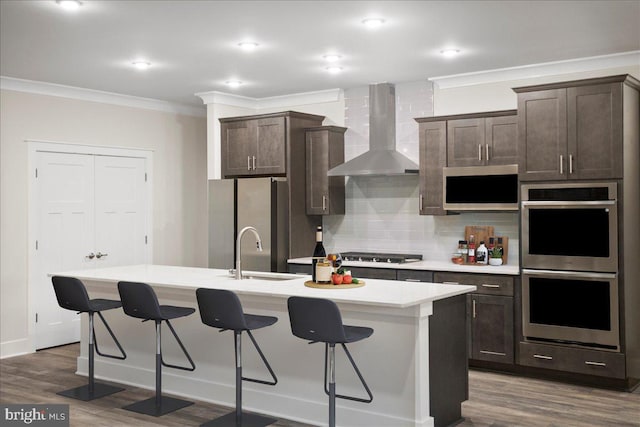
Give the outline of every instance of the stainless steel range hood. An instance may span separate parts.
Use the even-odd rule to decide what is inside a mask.
[[[328,176],[360,176],[416,174],[418,170],[418,165],[396,150],[395,135],[396,131],[395,120],[395,89],[393,85],[388,83],[369,85],[369,115],[370,119],[369,134],[370,147],[368,151],[328,171]]]

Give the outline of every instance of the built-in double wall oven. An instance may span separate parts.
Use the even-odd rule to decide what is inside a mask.
[[[618,351],[620,347],[618,273],[618,213],[617,184],[608,182],[598,183],[524,184],[521,190],[522,265],[523,333],[526,340],[563,343]]]

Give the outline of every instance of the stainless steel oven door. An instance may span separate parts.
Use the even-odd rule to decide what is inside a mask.
[[[618,281],[617,274],[523,269],[522,280],[523,336],[528,340],[552,341],[618,351],[620,347],[619,326],[619,312]]]
[[[522,239],[522,267],[527,268],[535,268],[582,271],[618,272],[618,251],[617,200],[605,200],[603,201],[523,201],[521,215]]]

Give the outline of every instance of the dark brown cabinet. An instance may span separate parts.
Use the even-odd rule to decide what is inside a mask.
[[[475,166],[518,164],[517,125],[517,115],[512,111],[507,111],[506,115],[491,117],[480,117],[450,120],[447,121],[447,166]]]
[[[519,127],[518,145],[521,156],[519,171],[521,180],[613,179],[623,178],[624,86],[626,76],[611,77],[545,85],[523,87],[514,89],[518,95]]]
[[[260,118],[229,122],[221,124],[222,134],[221,148],[222,172],[224,177],[237,176],[272,175],[286,175],[286,154],[285,117],[276,117]]]
[[[589,349],[538,343],[520,342],[519,347],[519,364],[526,366],[605,377],[622,379],[626,378],[625,365],[625,354]]]
[[[328,170],[344,162],[344,135],[346,128],[334,126],[325,126],[314,128],[306,129],[306,214],[313,215],[345,214],[345,177],[327,177]]]
[[[250,116],[227,118],[220,119],[221,127],[221,166],[223,178],[262,176],[287,176],[291,169],[291,156],[296,154],[291,151],[299,151],[304,157],[304,134],[303,127],[320,125],[325,117],[288,111],[287,112]]]
[[[421,121],[424,119],[416,119],[419,123],[419,173],[420,177],[419,182],[420,189],[419,200],[419,213],[422,215],[445,215],[446,211],[443,208],[443,169],[446,165],[447,135],[446,121]]]
[[[434,276],[434,282],[440,283],[473,285],[477,286],[477,291],[467,295],[467,316],[470,328],[469,340],[468,344],[470,359],[474,360],[513,364],[515,349],[514,341],[515,331],[514,300],[514,278],[510,276],[462,273],[436,272]]]
[[[472,359],[513,364],[514,360],[514,317],[513,312],[514,306],[512,297],[494,296],[473,293],[468,296],[471,326],[471,345],[470,358]]]
[[[517,121],[516,109],[490,112],[422,118],[415,119],[419,124],[419,171],[420,175],[419,214],[424,215],[446,215],[447,211],[443,209],[443,168],[449,166],[476,166],[518,164]]]

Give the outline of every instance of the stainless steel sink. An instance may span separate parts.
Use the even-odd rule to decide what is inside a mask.
[[[270,281],[285,281],[299,279],[303,277],[302,275],[286,273],[265,272],[249,271],[242,271],[242,279],[248,279]],[[227,276],[235,278],[235,270],[231,270]]]

